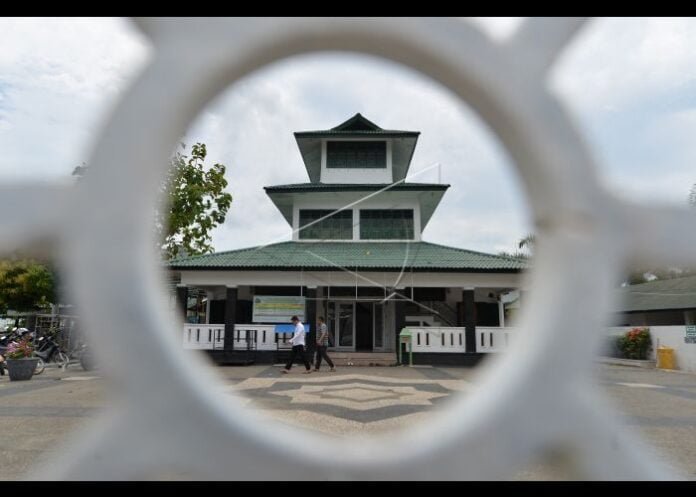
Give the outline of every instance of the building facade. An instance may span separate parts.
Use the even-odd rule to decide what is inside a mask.
[[[433,332],[414,337],[414,345],[431,348],[440,361],[463,363],[475,356],[477,348],[476,326],[504,327],[506,301],[519,304],[518,291],[527,263],[523,260],[440,245],[423,240],[422,233],[450,185],[406,182],[407,174],[420,132],[383,129],[359,114],[330,130],[295,132],[295,136],[310,182],[265,187],[266,193],[292,228],[292,239],[281,243],[171,260],[169,268],[179,280],[177,294],[189,325],[185,331],[184,344],[206,342],[220,362],[251,346],[248,332],[254,332],[255,361],[273,361],[273,351],[278,348],[277,323],[288,321],[291,314],[300,314],[313,335],[317,316],[325,316],[335,351],[391,354],[396,357],[400,331],[405,327],[431,328]],[[421,349],[420,362],[435,360]]]
[[[684,277],[653,281],[627,286],[617,290],[618,312],[614,317],[614,324],[618,326],[669,326],[696,325],[696,275]]]

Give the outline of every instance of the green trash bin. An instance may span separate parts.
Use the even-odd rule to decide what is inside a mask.
[[[399,363],[403,365],[402,356],[402,349],[404,348],[402,344],[408,344],[409,362],[409,366],[413,366],[412,355],[412,334],[411,330],[407,328],[403,328],[399,334]]]

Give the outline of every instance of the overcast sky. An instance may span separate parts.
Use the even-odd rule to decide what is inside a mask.
[[[267,67],[234,84],[199,115],[183,142],[206,142],[210,161],[227,165],[227,177],[234,200],[225,224],[214,232],[215,249],[226,250],[290,239],[290,228],[264,192],[262,186],[309,181],[292,132],[331,128],[359,112],[383,128],[421,131],[409,173],[414,174],[438,162],[441,166],[411,180],[452,184],[423,234],[426,241],[487,252],[511,251],[530,230],[525,199],[506,154],[469,108],[436,82],[403,66],[362,55],[325,53],[289,59]],[[696,178],[696,19],[610,19],[596,19],[574,39],[555,68],[550,83],[583,130],[600,166],[604,183],[621,195],[645,201],[684,204]],[[91,146],[114,104],[152,54],[150,42],[125,19],[3,19],[0,27],[0,182],[33,179],[69,179],[74,167],[87,161]],[[494,37],[503,39],[516,29],[518,18],[476,19],[477,25]]]

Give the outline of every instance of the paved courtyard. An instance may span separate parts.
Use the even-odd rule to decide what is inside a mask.
[[[315,430],[337,437],[372,434],[401,429],[424,422],[436,411],[447,407],[448,399],[457,394],[465,394],[476,385],[476,369],[448,367],[345,367],[334,373],[324,371],[307,375],[301,374],[302,368],[293,368],[291,375],[281,375],[278,366],[217,367],[222,380],[220,394],[237,396],[245,405],[278,422]],[[7,376],[0,377],[0,417],[3,423],[3,442],[0,448],[0,480],[20,479],[40,454],[55,451],[60,442],[105,408],[106,380],[93,372],[84,372],[76,365],[65,371],[51,369],[27,382],[9,382]],[[696,375],[597,364],[597,384],[611,396],[628,425],[634,426],[689,478],[696,480]],[[563,479],[563,472],[547,463],[538,462],[516,475],[514,479],[530,480]]]

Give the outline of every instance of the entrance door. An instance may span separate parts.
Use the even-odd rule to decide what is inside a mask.
[[[374,329],[373,314],[374,303],[370,302],[356,302],[356,320],[356,351],[367,351],[371,352],[373,349],[373,333]]]
[[[327,319],[327,323],[330,333],[334,340],[334,348],[354,351],[355,345],[355,322],[354,318],[355,310],[355,303],[336,302],[328,301]]]

